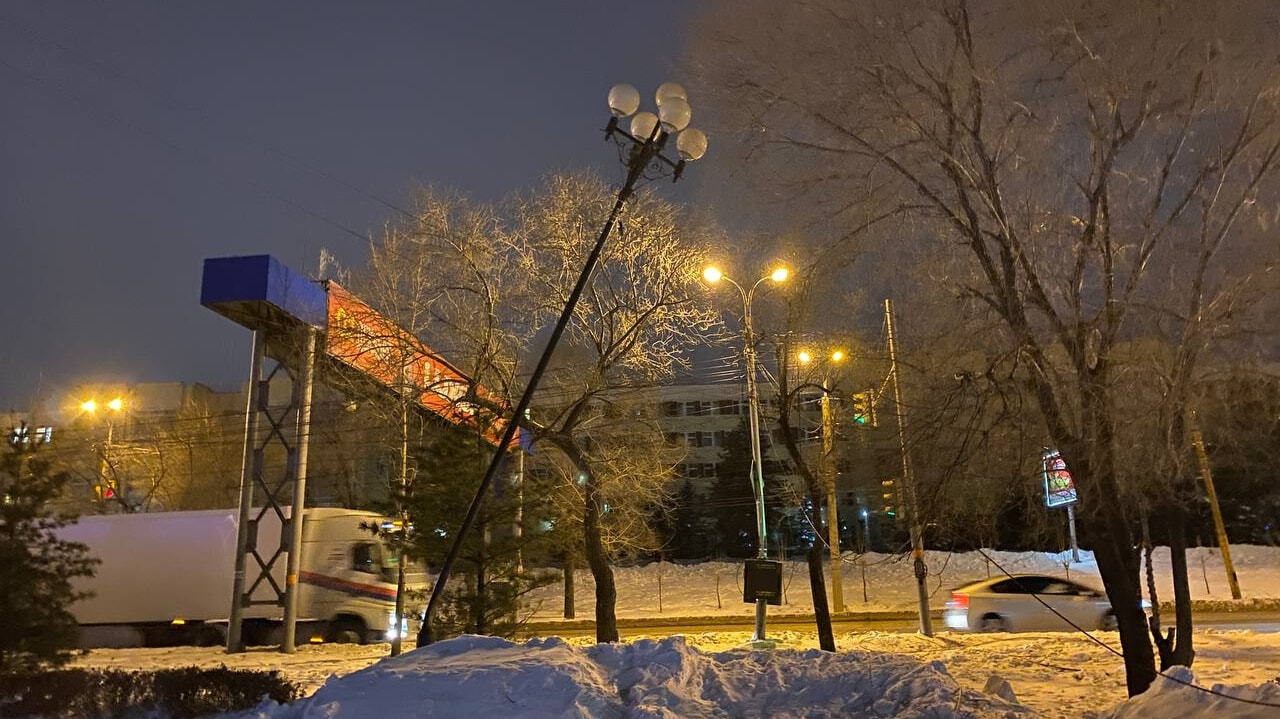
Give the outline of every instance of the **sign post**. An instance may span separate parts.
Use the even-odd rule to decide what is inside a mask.
[[[1042,457],[1046,499],[1046,506],[1050,508],[1066,506],[1069,528],[1069,533],[1073,562],[1080,563],[1080,558],[1076,530],[1074,506],[1078,499],[1073,480],[1059,451],[1046,448]]]

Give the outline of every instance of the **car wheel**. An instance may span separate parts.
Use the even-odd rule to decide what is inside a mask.
[[[1006,632],[1010,631],[1009,623],[1005,618],[998,614],[992,613],[988,613],[981,618],[979,626],[979,631],[988,633],[997,632]]]
[[[1104,631],[1118,631],[1118,620],[1113,611],[1107,611],[1102,617],[1100,624],[1100,629]]]

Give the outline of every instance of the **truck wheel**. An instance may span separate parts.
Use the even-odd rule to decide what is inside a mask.
[[[367,638],[367,632],[362,620],[351,618],[343,618],[334,621],[330,626],[325,640],[330,643],[347,644],[366,644]]]
[[[195,646],[206,647],[221,646],[226,644],[226,635],[223,629],[214,625],[206,625],[199,628],[195,634],[194,640]]]

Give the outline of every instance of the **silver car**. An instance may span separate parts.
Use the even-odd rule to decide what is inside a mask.
[[[967,631],[996,632],[1041,631],[1066,631],[1074,629],[1072,623],[1083,629],[1115,630],[1116,619],[1107,597],[1099,590],[1065,579],[1048,575],[1021,574],[1010,577],[999,577],[973,582],[954,589],[944,611],[944,621],[949,628]]]

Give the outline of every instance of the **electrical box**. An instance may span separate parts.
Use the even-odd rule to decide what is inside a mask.
[[[782,563],[777,561],[758,559],[748,559],[744,565],[744,602],[754,604],[760,599],[764,599],[769,605],[780,605],[782,601]]]

